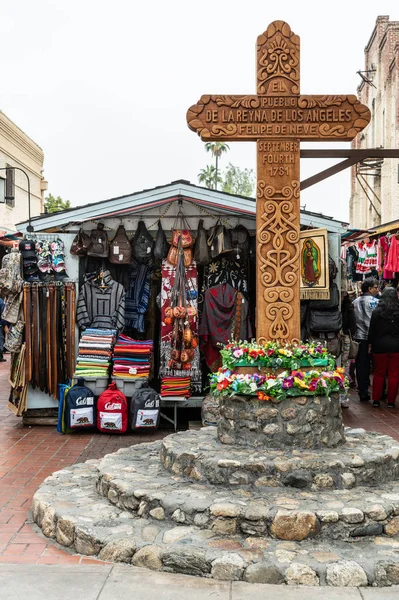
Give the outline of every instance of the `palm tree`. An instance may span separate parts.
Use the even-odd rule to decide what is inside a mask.
[[[215,169],[216,173],[215,178],[215,184],[216,182],[215,188],[217,191],[217,183],[221,181],[218,175],[218,161],[222,154],[229,150],[228,144],[221,142],[209,142],[205,144],[205,148],[207,152],[211,152],[215,158]]]
[[[199,183],[203,183],[208,189],[217,189],[217,183],[222,181],[220,177],[217,174],[216,168],[212,165],[207,165],[206,168],[201,169],[198,177]]]

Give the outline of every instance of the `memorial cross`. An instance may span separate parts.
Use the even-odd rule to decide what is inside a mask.
[[[299,244],[300,222],[300,141],[350,141],[370,122],[370,110],[358,101],[356,95],[300,95],[300,39],[284,21],[274,21],[257,40],[257,95],[203,95],[197,104],[189,108],[187,115],[188,126],[199,134],[203,141],[257,141],[257,192],[256,215],[257,256],[256,295],[256,333],[259,342],[268,341],[292,342],[300,339],[300,253]]]

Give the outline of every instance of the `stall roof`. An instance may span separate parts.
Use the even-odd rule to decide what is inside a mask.
[[[166,206],[175,200],[185,200],[216,214],[237,215],[251,219],[255,217],[256,211],[256,204],[255,199],[213,190],[195,185],[185,180],[178,180],[169,184],[98,202],[75,207],[49,214],[43,214],[31,219],[35,232],[52,231],[65,231],[71,226],[103,219],[118,218],[130,216],[138,216],[153,209],[158,216]],[[327,217],[322,214],[301,210],[301,226],[318,227],[324,227],[331,231],[340,233],[346,230],[347,224],[336,221],[331,217]],[[17,224],[18,231],[26,232],[28,220]]]

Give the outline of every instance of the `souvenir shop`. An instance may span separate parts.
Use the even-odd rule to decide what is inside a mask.
[[[399,222],[395,221],[369,230],[350,230],[342,236],[341,245],[341,252],[342,284],[352,297],[358,296],[361,292],[361,282],[367,277],[375,277],[379,282],[381,292],[386,285],[397,287],[399,283]]]
[[[184,181],[178,182],[122,197],[33,218],[34,233],[26,232],[27,222],[16,225],[24,237],[12,252],[20,255],[22,271],[12,277],[20,321],[26,325],[21,352],[16,353],[10,380],[15,397],[9,396],[16,413],[32,418],[57,410],[60,389],[81,377],[97,398],[112,381],[129,399],[139,387],[148,385],[159,394],[162,406],[174,409],[172,421],[176,427],[177,407],[200,407],[207,390],[209,373],[218,369],[221,363],[220,345],[232,338],[250,340],[255,334],[255,201],[199,187]],[[321,215],[302,212],[300,226],[307,230],[324,227],[328,230],[329,254],[339,257],[342,224]]]

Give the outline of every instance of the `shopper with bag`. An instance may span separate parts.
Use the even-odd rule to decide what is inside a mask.
[[[387,378],[387,397],[388,407],[395,408],[395,402],[399,387],[399,301],[397,291],[391,287],[386,287],[380,301],[373,313],[371,318],[368,339],[373,359],[374,366],[372,392],[373,406],[379,407],[383,391],[385,379]]]
[[[375,297],[379,294],[377,279],[369,277],[363,280],[361,288],[362,294],[353,303],[356,322],[356,328],[355,339],[359,344],[358,352],[356,358],[356,376],[360,401],[370,401],[369,391],[370,379],[370,366],[371,358],[369,352],[368,336],[371,316],[378,303],[378,299]]]

